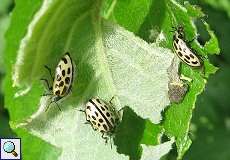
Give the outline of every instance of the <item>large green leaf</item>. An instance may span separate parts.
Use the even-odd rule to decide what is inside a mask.
[[[0,70],[0,72],[4,72],[3,62],[4,62],[2,57],[3,57],[5,43],[4,34],[9,24],[9,20],[10,20],[9,16],[2,16],[4,17],[0,17],[0,67],[1,65]]]
[[[204,70],[196,70],[186,65],[182,64],[180,72],[191,79],[188,92],[180,104],[169,104],[168,93],[169,80],[178,79],[177,70],[179,66],[177,58],[173,59],[173,54],[170,50],[159,46],[171,48],[172,38],[171,27],[180,24],[184,24],[187,40],[191,40],[196,36],[197,32],[192,20],[204,16],[200,9],[187,3],[179,3],[173,0],[163,1],[152,0],[146,1],[133,0],[131,4],[129,0],[104,1],[101,8],[101,1],[84,0],[71,0],[67,1],[53,0],[46,0],[38,1],[17,1],[10,27],[7,34],[6,67],[8,74],[5,80],[6,105],[9,110],[11,118],[11,125],[20,137],[31,137],[31,142],[27,142],[35,145],[43,139],[42,146],[48,149],[52,148],[50,154],[45,154],[46,159],[54,159],[58,156],[62,159],[96,159],[100,158],[121,159],[147,159],[151,157],[156,160],[170,151],[174,136],[177,145],[178,159],[181,159],[183,155],[190,145],[191,141],[188,136],[190,121],[195,104],[197,95],[203,91],[206,82],[204,78],[215,72],[216,68],[207,60],[207,54],[214,54],[219,52],[217,39],[206,22],[203,23],[210,35],[210,40],[202,47],[196,40],[190,44],[204,59]],[[114,103],[118,110],[125,106],[123,119],[117,130],[114,140],[115,147],[106,146],[99,133],[93,131],[90,126],[84,125],[85,116],[77,110],[84,107],[84,103],[93,96],[99,96],[108,102],[112,96],[116,97]],[[44,90],[39,78],[49,76],[43,66],[47,63],[53,70],[61,57],[66,51],[70,52],[76,67],[75,77],[72,93],[61,102],[62,113],[58,111],[54,104],[48,112],[44,112],[48,102],[48,97],[40,97]],[[160,137],[164,131],[171,141],[160,144]],[[130,30],[148,42],[156,42],[151,45],[132,34]],[[33,156],[37,152],[23,151],[25,154]],[[169,105],[163,118],[160,113]],[[115,24],[115,22],[129,30],[129,32]],[[22,128],[26,128],[22,132],[18,132]],[[39,138],[34,138],[31,134],[35,135]],[[109,23],[108,19],[114,21]],[[149,147],[145,145],[156,145]],[[62,150],[60,154],[58,148]],[[104,16],[105,20],[100,17]],[[157,152],[160,154],[152,154]]]
[[[105,12],[103,12],[104,17],[108,18],[121,25],[127,29],[134,32],[148,42],[155,42],[160,43],[160,45],[168,48],[172,48],[172,31],[171,33],[172,27],[179,25],[183,25],[186,33],[186,40],[189,41],[193,39],[198,34],[194,22],[205,15],[198,6],[191,5],[187,2],[171,0],[161,0],[163,1],[155,0],[147,1],[146,4],[141,7],[146,8],[142,13],[136,12],[136,6],[140,1],[136,0],[131,2],[128,0],[118,0],[112,4],[109,0],[104,4]],[[178,155],[178,159],[182,159],[185,152],[189,147],[191,143],[191,141],[188,136],[190,122],[197,97],[204,89],[206,81],[202,75],[201,70],[194,69],[186,65],[182,64],[180,72],[191,80],[189,83],[189,89],[183,101],[179,104],[173,104],[169,106],[165,113],[164,119],[162,123],[167,135],[170,137],[176,137],[176,142]],[[207,23],[203,21],[204,25],[210,36],[210,38],[203,47],[196,40],[191,43],[192,48],[196,51],[198,55],[205,57],[209,54],[217,54],[220,52],[217,39]],[[206,79],[211,74],[216,72],[217,68],[210,64],[207,58],[204,58],[204,70]],[[149,12],[145,12],[147,8]]]
[[[170,77],[167,73],[168,69],[175,70],[178,68],[171,67],[173,56],[172,52],[168,49],[162,48],[154,44],[150,45],[133,34],[115,24],[102,19],[99,14],[101,11],[101,2],[97,1],[69,0],[70,1],[50,0],[46,0],[41,3],[41,1],[17,1],[16,7],[13,14],[10,28],[7,35],[7,53],[4,60],[8,59],[6,67],[9,73],[5,80],[5,92],[6,96],[5,101],[11,117],[11,125],[20,137],[31,137],[31,141],[31,144],[40,144],[42,140],[46,141],[40,145],[51,152],[44,155],[41,151],[40,154],[44,156],[37,158],[55,159],[58,155],[60,159],[109,159],[136,159],[150,157],[151,153],[144,150],[142,155],[142,149],[140,144],[151,145],[157,145],[149,148],[155,150],[160,148],[161,154],[152,156],[153,159],[159,158],[170,150],[173,140],[159,145],[161,136],[163,132],[163,128],[159,125],[151,123],[159,123],[162,118],[161,113],[169,103],[168,94],[168,85]],[[114,146],[111,150],[109,145],[105,145],[100,133],[94,132],[89,125],[85,125],[85,115],[77,110],[84,107],[84,103],[93,96],[99,96],[108,102],[112,96],[115,96],[114,104],[118,109],[126,106],[124,110],[123,119],[117,130],[114,141]],[[60,103],[62,111],[61,113],[53,104],[46,113],[45,111],[48,103],[48,97],[40,97],[44,90],[40,78],[49,76],[43,66],[47,63],[54,70],[60,58],[67,51],[70,53],[76,66],[75,78],[71,94]],[[35,152],[24,150],[23,153],[29,155],[34,156]],[[26,128],[23,132],[17,131],[22,128]],[[33,138],[30,134],[37,136],[39,138]],[[29,144],[28,140],[24,145]]]
[[[10,20],[10,16],[8,15],[9,9],[9,5],[11,4],[11,0],[3,0],[1,1],[0,10],[0,137],[7,137],[12,136],[12,133],[9,126],[9,119],[7,113],[7,111],[3,109],[4,105],[3,95],[2,90],[2,82],[5,71],[4,68],[4,62],[3,57],[5,45],[5,33],[9,24]]]
[[[4,84],[5,101],[5,105],[10,113],[10,119],[12,120],[23,117],[23,113],[27,113],[31,108],[23,108],[27,105],[21,106],[22,108],[17,108],[17,105],[14,105],[14,100],[13,96],[16,91],[12,88],[11,75],[11,68],[16,58],[17,49],[19,45],[20,40],[24,35],[26,31],[27,25],[32,17],[32,15],[39,6],[40,2],[35,0],[32,4],[31,1],[24,1],[24,3],[18,3],[13,15],[10,17],[12,18],[10,26],[7,32],[6,49],[4,53],[4,62],[6,72],[6,76]],[[24,159],[30,159],[35,157],[38,159],[45,159],[48,155],[46,151],[51,151],[53,159],[58,158],[58,151],[54,147],[47,143],[39,139],[20,129],[14,129],[14,132],[17,133],[18,137],[22,138],[22,147],[23,147],[22,151]],[[25,16],[27,13],[31,13],[31,15]],[[17,16],[18,14],[22,15],[23,12],[24,16]],[[9,133],[6,137],[10,136]],[[14,135],[10,134],[13,136],[16,136]],[[9,122],[4,122],[7,123]]]

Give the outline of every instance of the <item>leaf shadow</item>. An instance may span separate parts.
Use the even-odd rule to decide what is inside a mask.
[[[94,78],[95,74],[95,69],[88,63],[84,63],[84,59],[79,57],[78,56],[77,54],[73,54],[72,57],[75,65],[75,74],[76,74],[74,78],[73,85],[70,92],[67,96],[62,98],[61,100],[57,102],[58,106],[57,105],[56,103],[52,103],[47,111],[45,111],[34,118],[33,118],[31,122],[26,128],[31,128],[38,129],[38,127],[41,132],[45,132],[47,126],[47,122],[51,122],[57,118],[63,115],[59,115],[61,114],[65,115],[64,114],[70,111],[70,110],[79,109],[85,106],[82,106],[88,99],[93,97],[97,92],[97,91],[94,86],[98,86],[98,84],[100,79],[96,79]],[[60,107],[61,111],[57,108]],[[72,50],[71,53],[74,53]],[[48,102],[45,103],[49,104]]]
[[[145,120],[138,116],[132,109],[127,106],[125,106],[123,112],[122,122],[118,125],[114,139],[114,143],[117,147],[117,152],[121,154],[124,154],[129,156],[131,160],[137,160],[141,158],[142,149],[140,145],[143,135],[145,128]]]
[[[166,3],[164,0],[158,1],[160,0],[156,0],[154,1],[153,1],[149,10],[149,12],[145,19],[145,20],[142,25],[141,25],[139,30],[138,33],[139,36],[148,42],[154,42],[157,37],[159,31],[160,33],[160,27],[161,29],[164,22],[166,14]],[[151,31],[157,32],[155,33],[151,33]],[[158,18],[155,18],[156,17]]]

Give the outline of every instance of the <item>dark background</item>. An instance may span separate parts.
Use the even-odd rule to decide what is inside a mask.
[[[190,132],[190,136],[193,142],[190,149],[185,156],[184,159],[195,160],[199,159],[206,160],[230,160],[230,84],[230,1],[224,0],[190,0],[191,3],[199,5],[207,16],[206,20],[214,31],[219,41],[221,52],[221,56],[214,56],[210,57],[213,64],[219,68],[216,74],[211,76],[205,90],[202,95],[199,95],[193,115]],[[3,61],[0,61],[0,85],[1,83],[0,91],[0,137],[11,137],[14,135],[9,126],[9,119],[7,111],[3,108],[4,104],[4,96],[2,92],[2,82],[4,75]],[[0,36],[2,35],[7,25],[5,21],[14,7],[12,0],[1,0],[0,5]],[[206,33],[197,23],[199,34],[201,35],[198,40],[202,43],[208,38]],[[175,152],[171,152],[171,154],[164,159],[175,159]],[[3,41],[3,37],[0,37],[0,52],[4,46]],[[3,53],[0,53],[0,58],[1,60]]]

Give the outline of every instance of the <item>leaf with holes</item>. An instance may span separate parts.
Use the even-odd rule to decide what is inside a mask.
[[[179,71],[186,80],[191,80],[190,82],[186,81],[189,85],[187,93],[182,102],[178,104],[173,104],[169,106],[165,113],[163,120],[163,127],[166,131],[167,137],[175,137],[177,149],[177,158],[181,159],[191,144],[191,141],[188,135],[190,122],[197,97],[204,89],[207,80],[206,79],[210,74],[214,74],[217,70],[208,60],[207,55],[219,54],[220,51],[218,41],[215,35],[208,24],[200,19],[204,17],[205,15],[198,6],[195,6],[183,1],[169,0],[165,1],[153,0],[135,0],[130,3],[126,1],[119,0],[115,1],[104,1],[104,12],[101,13],[105,18],[115,22],[131,31],[148,42],[153,43],[158,43],[161,47],[172,48],[173,32],[171,32],[173,27],[180,25],[184,26],[187,41],[191,40],[199,34],[195,25],[195,23],[201,21],[204,28],[210,36],[210,39],[203,45],[205,46],[200,45],[196,39],[189,45],[196,51],[196,54],[204,59],[204,70],[205,76],[201,75],[201,70],[197,70],[186,65],[183,63]],[[178,78],[172,78],[173,82],[178,83]],[[180,66],[177,59],[174,66]],[[141,14],[137,9],[142,9]],[[145,1],[146,2],[139,7],[139,5]]]
[[[23,154],[34,157],[35,152],[39,153],[39,159],[80,159],[84,160],[95,159],[136,159],[148,157],[150,152],[145,152],[146,146],[152,145],[151,150],[162,150],[161,155],[156,155],[156,159],[167,153],[171,148],[173,140],[161,144],[161,137],[164,130],[158,123],[162,120],[161,112],[169,105],[168,88],[170,77],[168,70],[177,70],[177,67],[172,67],[173,55],[169,49],[159,47],[155,44],[150,45],[130,32],[121,27],[102,18],[98,13],[102,13],[101,1],[79,0],[62,1],[58,0],[31,1],[18,1],[12,16],[11,24],[7,34],[7,46],[5,60],[11,59],[7,61],[6,67],[9,72],[5,79],[5,102],[11,118],[11,126],[20,137],[31,139],[30,141],[24,140],[22,145],[32,145],[41,144],[35,151],[23,150]],[[117,110],[124,107],[123,120],[117,128],[112,149],[104,141],[101,137],[101,133],[95,132],[90,125],[85,125],[85,115],[77,110],[83,109],[88,99],[98,95],[103,100],[108,101],[115,95],[113,103]],[[74,80],[70,94],[58,102],[62,111],[60,112],[54,103],[46,113],[49,97],[41,97],[45,89],[39,79],[49,76],[43,65],[48,65],[53,72],[60,59],[65,52],[69,52],[75,65]],[[44,154],[39,149],[43,147],[51,152]],[[173,75],[178,73],[174,71]]]

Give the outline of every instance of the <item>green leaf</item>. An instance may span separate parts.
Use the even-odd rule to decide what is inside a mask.
[[[227,0],[221,0],[217,1],[213,0],[204,0],[204,2],[210,5],[214,8],[216,9],[225,11],[228,15],[230,18],[230,2]]]
[[[211,76],[206,87],[205,91],[197,101],[197,106],[200,106],[195,109],[191,127],[190,132],[192,136],[193,143],[189,151],[185,156],[185,159],[207,159],[212,160],[216,159],[227,160],[229,159],[229,154],[228,150],[229,146],[229,138],[230,134],[229,129],[229,93],[229,68],[230,70],[229,64],[230,60],[229,51],[230,46],[228,45],[229,37],[224,35],[229,35],[229,29],[230,25],[229,20],[229,16],[226,16],[226,13],[222,11],[226,6],[216,8],[206,4],[202,3],[202,7],[205,13],[207,13],[208,17],[207,21],[213,29],[218,37],[220,43],[221,53],[221,57],[212,57],[212,61],[219,66],[221,66],[219,70],[215,76]],[[221,0],[219,1],[215,1],[214,6],[225,1]]]
[[[0,70],[0,72],[3,72],[4,70],[3,63],[4,65],[3,61],[4,62],[2,57],[3,57],[4,50],[5,46],[5,42],[4,35],[7,28],[9,24],[10,18],[9,16],[2,16],[4,17],[0,17],[0,67],[1,65]]]
[[[147,3],[149,11],[148,13],[141,16],[139,16],[139,12],[135,12],[135,7],[130,6],[128,0],[126,1],[118,0],[116,4],[113,4],[114,11],[106,12],[104,15],[110,14],[110,16],[105,16],[105,18],[109,17],[109,19],[123,26],[127,29],[134,32],[137,35],[149,42],[159,42],[162,47],[172,48],[172,39],[173,41],[171,30],[178,25],[183,25],[186,33],[186,40],[189,41],[193,39],[198,34],[194,22],[199,18],[205,16],[199,7],[191,5],[187,2],[183,3],[183,0],[180,3],[174,0],[163,1],[153,0]],[[165,113],[162,127],[166,130],[166,134],[170,137],[176,137],[176,142],[178,155],[178,159],[182,159],[183,155],[188,149],[191,144],[191,140],[188,136],[189,127],[193,109],[195,108],[195,103],[198,95],[204,90],[206,81],[201,72],[204,72],[206,77],[216,72],[217,68],[212,65],[207,58],[204,58],[204,65],[203,69],[194,69],[184,64],[182,64],[180,72],[187,77],[192,80],[189,84],[189,89],[182,103],[178,104],[173,104],[169,106]],[[206,43],[204,47],[199,44],[196,40],[191,43],[191,45],[198,55],[205,57],[209,54],[217,54],[220,52],[217,39],[213,32],[210,28],[207,23],[204,23],[211,39]],[[135,29],[128,24],[134,23]],[[138,26],[137,22],[142,22]],[[133,1],[134,4],[139,2]],[[132,22],[135,18],[136,22]],[[129,14],[126,14],[127,10]],[[122,20],[126,18],[126,21]]]
[[[9,24],[10,18],[10,17],[7,13],[8,8],[11,1],[9,0],[3,0],[1,1],[0,10],[0,123],[1,121],[0,130],[0,137],[8,137],[13,136],[13,134],[10,129],[8,121],[9,121],[9,119],[7,115],[7,112],[3,109],[4,103],[2,89],[2,83],[3,77],[5,73],[4,61],[3,58],[5,46],[5,33]]]
[[[218,41],[214,33],[210,28],[209,24],[205,22],[204,21],[204,25],[205,25],[210,36],[211,37],[209,41],[205,43],[204,47],[206,51],[206,53],[211,54],[219,54],[220,52],[220,51],[219,47],[216,46],[219,46]]]
[[[171,139],[173,140],[160,144],[162,145],[154,146],[150,146],[142,145],[143,149],[143,153],[141,158],[144,160],[152,160],[159,159],[166,154],[171,150],[171,147],[174,142],[174,139]]]
[[[12,4],[12,0],[1,0],[0,11],[0,17],[3,15],[7,14],[10,6]]]
[[[7,61],[7,70],[14,75],[8,74],[5,80],[5,92],[6,96],[5,101],[11,117],[11,127],[16,131],[22,128],[26,129],[25,133],[17,132],[19,136],[27,136],[34,135],[41,140],[48,142],[48,145],[43,141],[40,147],[50,148],[48,147],[55,146],[50,152],[44,155],[46,159],[55,159],[57,155],[61,159],[109,159],[139,159],[142,155],[141,144],[152,145],[156,145],[160,143],[160,138],[163,132],[162,126],[151,123],[159,123],[162,118],[161,113],[169,103],[168,94],[168,84],[170,78],[166,71],[171,67],[173,55],[169,49],[161,48],[154,44],[150,45],[130,32],[114,24],[102,19],[99,14],[101,11],[101,1],[77,1],[73,0],[65,1],[56,0],[52,1],[46,0],[41,3],[41,1],[30,3],[30,1],[17,1],[16,8],[12,16],[12,21],[7,36],[7,55],[4,60],[11,59]],[[86,101],[93,96],[98,96],[108,102],[112,96],[116,97],[114,103],[117,109],[127,106],[128,109],[124,110],[123,120],[116,130],[120,131],[115,135],[113,148],[111,150],[109,145],[105,145],[100,133],[93,131],[90,125],[85,125],[85,115],[77,110],[83,108]],[[60,103],[62,111],[61,113],[54,105],[50,106],[49,110],[45,112],[48,102],[49,97],[41,97],[44,89],[39,79],[43,77],[49,77],[43,66],[47,63],[54,70],[59,60],[66,51],[69,51],[76,66],[76,74],[71,93]],[[171,143],[167,143],[162,146],[162,150],[165,149],[171,148]],[[57,148],[61,149],[61,155],[58,153]],[[31,157],[35,156],[31,151]],[[36,143],[36,140],[30,143]],[[162,152],[163,155],[168,152]]]
[[[61,150],[53,146],[48,143],[43,141],[37,137],[33,136],[23,129],[17,129],[14,131],[18,134],[16,135],[20,135],[21,140],[21,144],[23,153],[22,152],[23,159],[31,159],[31,157],[36,155],[36,159],[38,160],[51,159],[57,159],[60,154],[61,154]]]
[[[135,33],[138,32],[140,25],[144,22],[145,18],[148,13],[151,6],[152,0],[133,0],[132,2],[129,0],[114,0],[116,1],[109,0],[105,0],[103,4],[103,11],[102,15],[107,19],[109,18],[112,19],[117,22],[124,27]]]
[[[193,118],[193,124],[190,130],[194,142],[190,150],[185,157],[187,159],[205,159],[216,160],[214,159],[229,160],[229,151],[228,153],[229,143],[230,130],[229,121],[230,123],[229,116],[229,92],[230,84],[229,69],[230,69],[229,65],[224,65],[221,70],[217,72],[216,76],[211,77],[207,86],[206,91],[202,94],[202,98],[198,99],[197,103],[200,107],[195,109],[195,115]],[[202,149],[202,152],[199,151]]]
[[[172,37],[171,28],[180,24],[184,25],[187,42],[197,36],[197,31],[192,20],[196,20],[204,15],[199,8],[186,3],[178,3],[174,0],[164,1],[153,0],[145,1],[134,0],[131,4],[129,0],[105,1],[82,0],[76,1],[46,0],[38,1],[18,1],[12,17],[11,25],[7,35],[7,47],[5,59],[8,73],[5,82],[5,101],[11,117],[11,126],[15,131],[22,128],[26,129],[25,136],[35,135],[50,144],[42,143],[45,148],[55,146],[51,152],[46,154],[44,159],[55,159],[57,155],[61,159],[109,159],[145,159],[150,157],[154,159],[159,158],[170,151],[174,136],[178,154],[180,160],[191,144],[188,134],[190,122],[197,97],[203,91],[206,81],[202,72],[204,71],[206,77],[218,70],[204,58],[204,69],[194,69],[182,63],[180,72],[190,79],[188,92],[181,103],[169,105],[168,92],[168,85],[172,77],[178,77],[177,72],[179,64],[177,58],[173,62],[173,54],[168,48],[172,49]],[[111,150],[109,145],[105,145],[100,133],[94,132],[90,126],[85,125],[85,115],[77,110],[83,108],[86,101],[93,96],[98,96],[108,102],[115,95],[114,105],[119,109],[125,106],[123,119],[117,130],[114,140],[114,146]],[[71,94],[61,101],[62,113],[53,104],[48,111],[44,112],[48,102],[48,97],[40,97],[44,89],[38,79],[49,76],[43,66],[48,64],[54,72],[57,62],[67,50],[71,55],[76,66],[76,74]],[[211,39],[203,47],[196,41],[191,43],[192,48],[202,57],[219,52],[218,41],[206,22],[205,24]],[[163,133],[169,137],[171,141],[160,144]],[[160,147],[160,154],[153,157],[153,154]],[[168,106],[162,118],[161,112]],[[129,31],[133,32],[144,40],[137,37]],[[17,132],[22,137],[25,133]],[[61,155],[56,148],[61,148]],[[114,23],[116,23],[126,28],[124,29]],[[144,41],[156,43],[149,44]]]
[[[202,11],[200,7],[195,5],[191,5],[190,3],[186,2],[185,1],[185,6],[190,17],[191,16],[193,18],[204,17],[205,15]]]
[[[221,57],[223,58],[215,58],[217,59],[212,58],[216,64],[222,65],[223,64],[229,64],[230,62],[230,54],[228,54],[230,47],[228,41],[228,36],[221,36],[224,35],[229,35],[230,33],[229,27],[230,27],[229,21],[229,17],[227,16],[226,16],[225,12],[220,12],[219,9],[212,8],[212,6],[203,5],[204,12],[208,14],[209,18],[207,20],[211,27],[215,29],[215,33],[218,37],[219,43],[221,50]],[[220,1],[216,2],[219,3]]]

